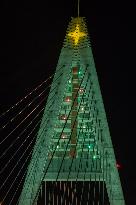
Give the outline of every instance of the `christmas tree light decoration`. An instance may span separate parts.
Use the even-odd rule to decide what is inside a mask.
[[[82,203],[79,195],[79,203],[75,203],[74,198],[72,199],[73,190],[78,181],[81,181],[85,185],[91,182],[94,186],[94,181],[100,185],[102,181],[103,190],[99,189],[100,192],[101,190],[99,204],[121,205],[125,205],[123,194],[118,172],[119,165],[116,162],[107,120],[96,71],[90,42],[84,17],[71,18],[72,19],[68,27],[65,39],[56,70],[56,72],[49,95],[38,133],[36,143],[33,150],[32,158],[28,167],[24,184],[18,205],[32,205],[37,204],[38,194],[41,193],[40,188],[42,191],[42,182],[46,188],[45,193],[47,197],[47,204],[53,205],[55,201],[48,200],[49,196],[55,198],[64,199],[63,203],[61,200],[56,204],[64,204],[65,202],[69,204],[98,204],[98,195],[94,193],[94,188],[87,191],[90,196],[89,202],[85,201],[87,197],[84,194]],[[67,195],[61,193],[59,189],[57,194],[56,189],[52,186],[52,191],[48,192],[48,185],[50,182],[56,184],[56,188],[61,182]],[[68,197],[67,189],[70,182],[71,186],[71,197],[69,202]],[[107,194],[108,201],[102,201]],[[60,75],[59,68],[63,68],[61,77]],[[52,147],[52,150],[48,148],[51,143]],[[95,195],[96,201],[91,198]]]

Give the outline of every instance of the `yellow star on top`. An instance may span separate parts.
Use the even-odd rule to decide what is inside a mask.
[[[86,33],[82,32],[80,32],[79,25],[78,23],[76,26],[76,28],[74,32],[67,33],[69,34],[67,35],[74,39],[74,44],[77,45],[79,41],[80,38],[86,36]]]

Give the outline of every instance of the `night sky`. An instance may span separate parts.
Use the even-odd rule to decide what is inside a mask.
[[[135,104],[134,100],[135,96],[135,47],[136,43],[135,38],[136,34],[135,25],[136,13],[132,4],[127,4],[123,1],[85,1],[81,0],[80,9],[80,16],[85,16],[87,20],[87,24],[93,52],[100,85],[108,120],[117,162],[122,165],[119,171],[127,205],[136,204],[135,194],[136,186],[135,175],[136,171],[135,160],[135,117],[134,113],[135,109]],[[0,114],[27,94],[41,82],[54,73],[57,63],[65,35],[66,29],[71,16],[77,16],[77,0],[49,1],[16,1],[18,2],[5,0],[1,6],[1,30],[0,47],[1,51],[0,72]]]

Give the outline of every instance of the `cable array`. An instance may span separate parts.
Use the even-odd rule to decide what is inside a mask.
[[[19,128],[19,126],[23,124],[27,118],[29,118],[33,113],[33,119],[29,121],[24,124],[24,127],[22,131],[22,127],[20,128],[19,133],[16,138],[13,138],[13,140],[9,146],[3,151],[0,157],[1,160],[2,158],[2,163],[4,163],[4,165],[0,171],[0,176],[2,180],[1,183],[2,183],[0,187],[0,192],[4,193],[3,192],[2,190],[10,179],[10,178],[14,173],[17,167],[21,165],[18,164],[22,161],[22,166],[18,169],[20,169],[14,180],[12,181],[11,185],[8,190],[4,196],[2,201],[4,202],[10,193],[10,192],[18,178],[21,173],[28,162],[32,153],[32,148],[37,135],[37,132],[33,138],[31,136],[37,129],[41,121],[41,118],[39,121],[39,118],[44,109],[43,105],[42,105],[45,100],[48,96],[48,93],[42,100],[38,97],[40,97],[50,88],[52,84],[48,84],[44,90],[39,94],[30,102],[20,111],[5,124],[2,128],[2,130],[7,127],[10,123],[13,123],[16,118],[26,110],[26,108],[31,107],[33,103],[34,105],[32,106],[35,106],[34,109],[28,113],[26,117],[18,123],[14,129],[5,137],[1,140],[0,145],[1,145],[12,135]],[[23,98],[17,103],[1,115],[0,117],[3,117],[12,110],[20,104],[34,92],[53,77],[55,75],[52,75],[46,80],[38,86],[31,92]],[[25,144],[27,147],[20,157],[15,165],[11,168],[10,172],[7,176],[3,177],[4,172],[9,166],[14,159],[20,151],[20,149],[22,153],[22,146],[23,148]],[[15,150],[13,154],[14,155],[11,155],[9,159],[7,158],[10,152],[13,151],[13,147],[17,144],[17,140],[20,144],[20,138],[22,142]],[[51,90],[51,92],[54,92],[58,85],[58,83],[57,82],[62,75],[62,71],[58,77],[57,75],[55,80],[54,78],[54,83],[56,80],[56,87]],[[27,153],[29,149],[30,150],[27,158],[23,164],[22,160]],[[36,107],[34,103],[34,102],[39,98],[40,101]],[[12,198],[12,202],[17,192],[17,188],[16,190],[13,197]],[[21,181],[23,181],[25,174],[22,177]],[[7,163],[5,163],[5,159],[8,159]],[[27,136],[23,139],[22,137],[25,137],[24,132]],[[62,68],[62,67],[59,69],[61,72]],[[28,128],[30,128],[29,130],[28,132]],[[53,98],[49,99],[52,100],[52,99]],[[51,101],[47,102],[50,103],[50,102]],[[55,97],[55,92],[54,95]],[[33,129],[32,127],[33,124]],[[18,188],[19,190],[19,185]]]
[[[48,78],[45,80],[35,88],[29,93],[16,103],[8,109],[1,114],[0,117],[1,118],[11,111],[12,110],[17,106],[19,105],[30,96],[41,87],[44,83],[48,82],[48,80],[50,80],[54,75],[55,74],[52,75]]]
[[[37,153],[37,149],[33,149],[34,142],[39,140],[44,133],[48,124],[48,115],[43,121],[39,120],[40,116],[44,109],[42,105],[44,101],[48,98],[48,94],[44,93],[51,87],[51,83],[42,91],[27,104],[23,108],[23,109],[16,114],[7,122],[2,126],[2,130],[9,126],[9,124],[14,122],[21,115],[22,115],[28,108],[29,112],[16,126],[5,138],[1,140],[0,145],[2,145],[20,127],[24,123],[25,127],[20,129],[20,132],[17,136],[12,142],[4,151],[1,155],[0,158],[1,159],[8,155],[8,154],[18,142],[21,143],[11,156],[7,161],[0,171],[0,174],[3,174],[4,172],[19,153],[21,151],[22,147],[26,146],[26,148],[23,152],[15,165],[11,168],[10,172],[2,183],[0,187],[0,191],[5,187],[8,181],[19,166],[19,170],[15,177],[8,188],[8,190],[4,196],[2,201],[5,202],[9,200],[8,204],[10,205],[19,203],[19,196],[16,202],[16,198],[19,192],[20,187],[23,183],[26,176],[27,171],[26,166],[30,160],[31,156]],[[45,178],[53,159],[55,153],[59,144],[62,134],[65,128],[71,112],[74,105],[75,100],[78,95],[79,91],[82,87],[82,84],[87,70],[87,66],[86,68],[75,97],[72,103],[71,108],[66,119],[57,142],[55,146],[50,160],[49,161],[47,166],[46,161],[43,165],[43,175],[38,187],[36,195],[32,203],[34,205],[36,201],[44,179]],[[67,199],[71,201],[71,205],[77,203],[77,194],[78,186],[77,188],[79,173],[82,168],[83,154],[85,145],[86,133],[82,140],[82,145],[81,154],[79,158],[79,164],[76,168],[77,173],[74,185],[73,183],[71,189],[72,195],[72,199]],[[61,171],[68,147],[70,143],[72,135],[78,114],[77,114],[71,129],[71,133],[69,138],[65,147],[65,151],[63,156],[61,162],[55,181],[52,185],[52,189],[50,195],[49,205],[53,204],[52,203],[54,192],[57,186],[59,175]],[[69,185],[68,184],[73,165],[75,159],[73,155],[69,167],[68,175],[65,184],[65,188],[63,194],[61,197],[61,205],[65,203],[66,194],[69,189]],[[97,190],[100,196],[101,189],[101,185],[100,183],[101,179],[99,174],[99,180],[95,178],[98,176],[95,173],[93,178],[94,182],[93,193],[93,204],[95,204],[95,198]],[[53,75],[41,84],[25,97],[21,100],[0,116],[0,118],[8,113],[18,105],[22,103],[25,99],[38,89],[43,84],[53,77]],[[48,112],[54,104],[56,96],[56,90],[59,84],[59,79],[62,75],[62,72],[54,81],[58,82],[54,88],[50,91],[54,93],[49,102],[50,108],[46,111]],[[80,204],[84,204],[84,196],[86,184],[85,180],[86,176],[87,168],[87,162],[84,168],[84,174],[83,181],[81,189]],[[105,181],[105,174],[103,171],[102,190],[102,204],[104,205],[105,201],[104,194],[105,196],[105,187],[104,189]],[[88,192],[91,192],[91,185],[92,177],[90,172],[90,181],[88,186],[87,203],[89,204],[90,197]],[[78,133],[76,143],[76,147],[78,144],[80,134],[83,134],[83,129],[81,125],[78,129]],[[84,92],[79,103],[77,113],[79,113],[80,108],[81,108],[84,96]],[[38,138],[36,138],[39,125],[44,127]],[[36,158],[35,162],[31,168],[31,169],[35,168],[33,166],[37,167],[37,163],[39,159],[40,154],[37,154]],[[14,186],[16,186],[14,193],[10,198],[10,193]],[[89,74],[84,88],[85,90],[87,86],[90,78]],[[90,87],[87,98],[89,98],[91,91]],[[38,106],[34,104],[39,98]],[[91,116],[91,106],[89,109],[89,116]],[[84,109],[82,120],[81,122],[83,122],[85,111]],[[34,107],[30,112],[29,108],[33,105]],[[35,175],[33,180],[33,184],[37,173],[35,171]],[[87,161],[88,161],[89,151],[88,147]],[[106,175],[110,174],[106,168]],[[44,98],[40,99],[41,95],[45,95]],[[51,146],[47,145],[48,152]],[[96,182],[100,181],[99,182],[98,187]],[[25,124],[26,120],[30,120]],[[92,167],[94,162],[92,159]],[[32,116],[32,119],[28,119]],[[112,188],[111,190],[111,196],[112,194]],[[17,181],[19,183],[16,185]],[[23,135],[25,136],[23,139]],[[29,183],[28,189],[30,185]],[[35,135],[32,137],[30,136]]]

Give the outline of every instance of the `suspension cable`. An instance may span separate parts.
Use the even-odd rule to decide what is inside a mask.
[[[21,180],[22,181],[27,171],[27,168]],[[43,134],[44,130],[43,131],[40,135],[39,137]],[[34,153],[33,152],[33,150],[32,150],[30,154]],[[16,204],[18,204],[19,200],[19,197],[18,200]],[[19,187],[19,185],[16,191],[17,193],[17,191]],[[45,118],[45,120],[46,120],[46,119]],[[36,135],[35,134],[35,136],[36,136]],[[20,183],[21,183],[21,182],[20,181]],[[14,193],[14,195],[15,195],[15,194]],[[14,196],[13,195],[13,197],[14,197]],[[12,200],[13,200],[13,199],[12,198]]]
[[[44,131],[44,129],[42,129],[42,132],[41,132],[39,137],[38,135],[38,139],[36,140],[38,140]],[[34,155],[36,153],[36,149],[33,153]],[[45,123],[43,121],[41,125]],[[31,170],[33,167],[32,165]],[[38,158],[38,157],[39,156],[35,157]],[[38,160],[37,158],[36,161]],[[29,177],[29,174],[28,175]]]
[[[52,75],[44,81],[29,93],[25,96],[19,101],[7,110],[0,115],[0,118],[5,115],[10,111],[13,109],[26,99],[29,97],[27,96],[29,96],[37,90],[45,83],[52,78],[54,74]]]
[[[27,137],[21,145],[15,152],[6,164],[2,169],[0,172],[0,174],[3,173],[3,172],[8,165],[15,156],[20,150],[20,148],[24,145],[31,135],[35,129],[36,129],[40,122],[40,119],[38,122],[32,130],[28,135]],[[42,110],[40,112],[44,110],[42,108]],[[7,150],[6,149],[6,151],[7,151]]]
[[[40,105],[44,100],[45,99],[41,100],[41,101],[28,115],[15,127],[4,139],[0,142],[0,146],[14,131],[29,117],[30,117],[30,116]]]
[[[7,178],[3,185],[0,187],[0,189],[3,187],[9,177],[13,172],[15,168],[15,166],[10,174]],[[19,162],[24,155],[27,150],[26,148],[26,150],[18,162]],[[31,133],[30,134],[32,133],[34,129],[33,129]],[[31,140],[33,141],[35,139]],[[19,163],[15,164],[17,165]],[[4,171],[3,169],[2,171]],[[25,141],[26,141],[26,140],[25,139]],[[30,146],[30,145],[29,144],[29,146]],[[31,143],[32,143],[32,142],[31,142]]]
[[[26,109],[26,108],[30,107],[31,104],[32,106],[32,102],[33,104],[36,100],[37,99],[43,95],[46,90],[50,87],[51,87],[52,83],[51,83],[37,96],[28,104],[20,111],[5,124],[1,126],[3,127],[0,128],[0,130],[4,129],[12,122],[21,114],[23,114],[23,113]],[[62,74],[55,80],[55,81],[59,79],[59,78]]]
[[[2,200],[4,202],[8,195],[10,191],[16,180],[20,174],[23,168],[27,162],[29,158],[32,153],[32,150],[30,153],[23,164],[18,173],[14,180],[10,186],[6,194]],[[24,153],[19,160],[16,165],[17,167],[17,165],[20,160],[24,155]],[[30,146],[31,143],[32,145],[32,141],[27,148],[26,151]],[[12,171],[10,174],[11,176]],[[2,187],[1,185],[0,189]],[[34,140],[34,139],[33,138],[33,140]]]
[[[3,168],[0,173],[0,174],[4,171],[7,166],[8,163],[9,165],[9,163],[13,158],[17,152],[18,152],[20,148],[22,145],[19,147],[19,149],[17,149],[13,156],[10,158],[9,162],[4,166],[6,167],[3,167]],[[31,132],[29,134],[25,140],[23,144],[25,143],[27,139],[28,139],[35,129],[39,123],[40,121],[35,125],[35,126]],[[18,164],[18,162],[11,171],[9,175],[4,183],[0,188],[1,191],[1,189],[4,185],[9,177],[13,171],[12,170],[14,170],[17,164]],[[35,138],[35,137],[31,140],[33,141]],[[28,150],[25,150],[24,155],[25,153],[25,152]],[[20,160],[22,158],[21,156]],[[40,112],[41,112],[41,111],[40,110]],[[38,112],[38,114],[39,114],[39,113]],[[35,136],[36,136],[36,135],[35,134]],[[31,141],[31,143],[32,143],[32,142]],[[22,154],[22,156],[23,156],[23,155]]]
[[[26,99],[29,97],[27,96],[29,96],[37,90],[45,83],[49,80],[54,76],[56,75],[56,71],[54,75],[54,73],[46,79],[39,85],[35,88],[29,93],[25,96],[19,101],[16,103],[11,107],[0,115],[0,118],[5,115],[10,111],[20,104],[21,103]],[[64,66],[64,65],[60,67],[57,71],[58,73]]]
[[[31,114],[35,111],[44,100],[45,99],[41,100],[41,103],[40,101],[39,105],[38,105],[24,118],[11,132],[0,142],[0,146],[13,132],[29,117],[30,117]],[[55,86],[55,88],[56,88],[56,87]]]
[[[4,153],[0,156],[0,160],[2,158],[13,145],[20,137],[24,132],[32,123],[36,117],[38,117],[41,112],[44,108],[33,118],[33,120],[27,125],[26,129],[23,130],[13,142],[5,151],[6,152],[2,152]],[[47,94],[45,97],[45,100],[48,96]],[[53,88],[52,92],[54,90]],[[49,103],[48,101],[47,105]],[[55,95],[52,97],[53,98]]]

